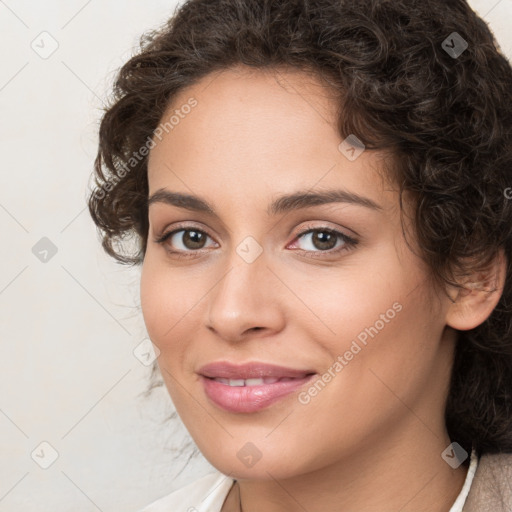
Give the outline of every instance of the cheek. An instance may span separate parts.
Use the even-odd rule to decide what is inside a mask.
[[[143,317],[147,331],[152,341],[161,349],[159,345],[159,334],[163,329],[163,320],[165,317],[164,305],[166,304],[166,298],[163,292],[162,280],[158,278],[158,274],[155,270],[147,254],[142,267],[140,283],[140,301]]]
[[[182,360],[186,349],[190,345],[192,335],[196,333],[201,311],[201,300],[207,288],[202,279],[193,277],[188,273],[178,268],[172,268],[148,254],[142,268],[140,283],[140,302],[145,326],[150,338],[159,349],[162,355],[158,360],[160,364],[172,365],[175,369]]]
[[[395,286],[387,289],[389,293],[382,293],[379,297],[373,296],[359,302],[360,308],[352,306],[351,314],[343,317],[346,321],[341,321],[341,314],[336,327],[338,334],[337,340],[329,345],[329,351],[332,361],[341,360],[343,366],[333,390],[345,405],[350,404],[353,411],[359,411],[365,422],[374,415],[376,410],[399,412],[402,408],[402,402],[414,404],[421,394],[428,388],[430,376],[434,374],[439,362],[439,342],[443,330],[442,322],[436,320],[430,310],[426,300],[427,290],[420,285],[412,294],[409,288]]]
[[[363,342],[365,329],[377,323],[380,329],[398,316],[399,305],[409,289],[411,281],[407,279],[403,268],[395,266],[393,262],[382,257],[374,261],[357,261],[357,265],[349,263],[338,268],[312,269],[309,277],[304,273],[298,278],[292,275],[293,271],[288,271],[287,280],[295,283],[294,293],[306,304],[308,309],[302,317],[316,330],[316,335],[312,333],[312,339],[317,339],[321,336],[333,350],[343,349],[343,343],[360,335]],[[295,301],[295,309],[305,309],[299,301]]]
[[[322,431],[333,446],[341,442],[356,446],[369,436],[377,436],[411,413],[404,404],[417,404],[426,389],[432,389],[431,378],[439,362],[437,356],[439,333],[429,320],[421,288],[412,293],[395,287],[387,289],[390,293],[377,297],[373,295],[363,298],[356,304],[345,297],[340,298],[341,308],[324,307],[323,313],[331,315],[321,318],[336,331],[336,335],[322,336],[311,334],[322,346],[326,354],[320,378],[325,384],[316,381],[298,398],[301,405],[299,411],[307,421],[313,431]],[[282,442],[287,443],[284,436]]]
[[[338,360],[338,355],[343,358],[343,368],[335,375],[345,374],[344,379],[350,377],[350,385],[346,389],[353,395],[356,387],[363,396],[373,388],[376,394],[389,393],[370,369],[374,369],[376,375],[380,371],[386,382],[403,389],[415,386],[414,381],[421,381],[433,365],[443,327],[442,317],[431,310],[430,297],[424,268],[411,259],[398,258],[392,247],[387,251],[383,251],[378,258],[353,268],[341,267],[338,273],[330,272],[323,275],[317,271],[314,279],[298,281],[296,292],[304,300],[312,314],[308,313],[301,322],[302,328],[308,331],[308,338],[315,341],[327,356],[324,360],[326,370]]]
[[[181,398],[177,385],[174,377],[183,365],[187,343],[183,335],[183,327],[190,318],[186,313],[189,308],[183,299],[186,289],[177,286],[169,269],[162,268],[158,261],[153,260],[150,254],[146,254],[142,269],[140,284],[140,302],[145,326],[150,339],[160,352],[157,362],[162,377],[169,394],[174,404],[179,404]]]
[[[174,338],[178,319],[184,317],[186,311],[183,296],[186,290],[177,285],[172,272],[164,267],[147,254],[142,269],[140,284],[140,300],[142,312],[147,331],[151,339],[162,352],[168,349],[169,342]]]

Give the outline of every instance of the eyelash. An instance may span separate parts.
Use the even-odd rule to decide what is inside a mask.
[[[326,227],[313,227],[309,226],[295,236],[294,240],[298,239],[303,236],[310,233],[319,232],[333,234],[344,242],[343,246],[336,249],[309,251],[306,250],[294,249],[300,252],[306,253],[311,257],[317,258],[318,257],[322,258],[324,256],[312,256],[316,253],[326,254],[329,256],[344,251],[349,250],[357,245],[359,241],[337,230]],[[175,234],[181,231],[194,231],[212,238],[208,233],[193,226],[189,225],[183,225],[173,230],[163,234],[155,239],[154,242],[162,245]],[[178,258],[182,258],[197,257],[197,253],[202,249],[185,251],[177,251],[165,247],[165,250],[169,253]]]

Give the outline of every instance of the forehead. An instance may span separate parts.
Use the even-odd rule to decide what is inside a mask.
[[[251,68],[247,66],[238,65],[230,68],[215,71],[203,77],[195,83],[181,90],[174,98],[168,107],[168,111],[172,111],[186,101],[191,94],[211,108],[217,105],[225,108],[229,103],[236,111],[241,107],[247,108],[258,107],[260,111],[269,113],[278,107],[286,105],[299,113],[312,110],[326,122],[333,122],[333,110],[336,106],[336,91],[327,85],[320,75],[313,72],[286,67],[264,68]]]
[[[299,139],[316,139],[321,125],[323,131],[335,132],[336,106],[333,97],[333,92],[320,84],[317,78],[295,71],[248,70],[244,68],[234,68],[210,74],[191,86],[184,89],[173,99],[162,117],[161,125],[174,117],[172,132],[175,142],[187,138],[188,147],[196,147],[211,153],[222,143],[231,144],[232,154],[245,148],[253,149],[260,143],[260,154],[273,148],[281,152]],[[197,104],[189,111],[187,104],[192,100]],[[287,146],[282,145],[284,141],[288,142]]]
[[[236,68],[211,74],[181,91],[172,101],[162,118],[161,125],[174,116],[172,128],[164,132],[149,155],[148,172],[150,194],[161,188],[191,189],[213,194],[256,192],[260,195],[267,195],[277,188],[282,192],[311,188],[317,183],[322,187],[337,187],[342,184],[351,189],[377,194],[382,185],[379,172],[387,155],[365,150],[354,162],[347,159],[340,151],[341,138],[337,130],[338,106],[334,92],[313,75],[294,70],[266,71]],[[188,104],[195,104],[193,108],[183,107]]]

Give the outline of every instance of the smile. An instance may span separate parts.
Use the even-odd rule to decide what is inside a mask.
[[[289,377],[278,378],[268,377],[263,378],[239,379],[214,378],[215,381],[227,385],[235,387],[250,386],[260,386],[266,384],[273,384],[277,382],[283,382],[290,381],[296,379]]]
[[[234,379],[200,377],[204,393],[209,401],[215,406],[225,411],[233,413],[252,413],[260,411],[285,398],[306,385],[316,374],[310,374],[305,376],[296,378],[286,377],[281,379],[269,378]]]

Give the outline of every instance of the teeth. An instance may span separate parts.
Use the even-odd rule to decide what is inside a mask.
[[[264,379],[262,378],[253,378],[245,380],[245,384],[246,386],[250,386],[263,385],[264,383]]]
[[[223,384],[235,387],[250,386],[258,386],[266,384],[272,384],[281,380],[293,380],[290,378],[285,378],[281,379],[277,378],[266,377],[264,378],[236,379],[214,378],[214,380]]]

